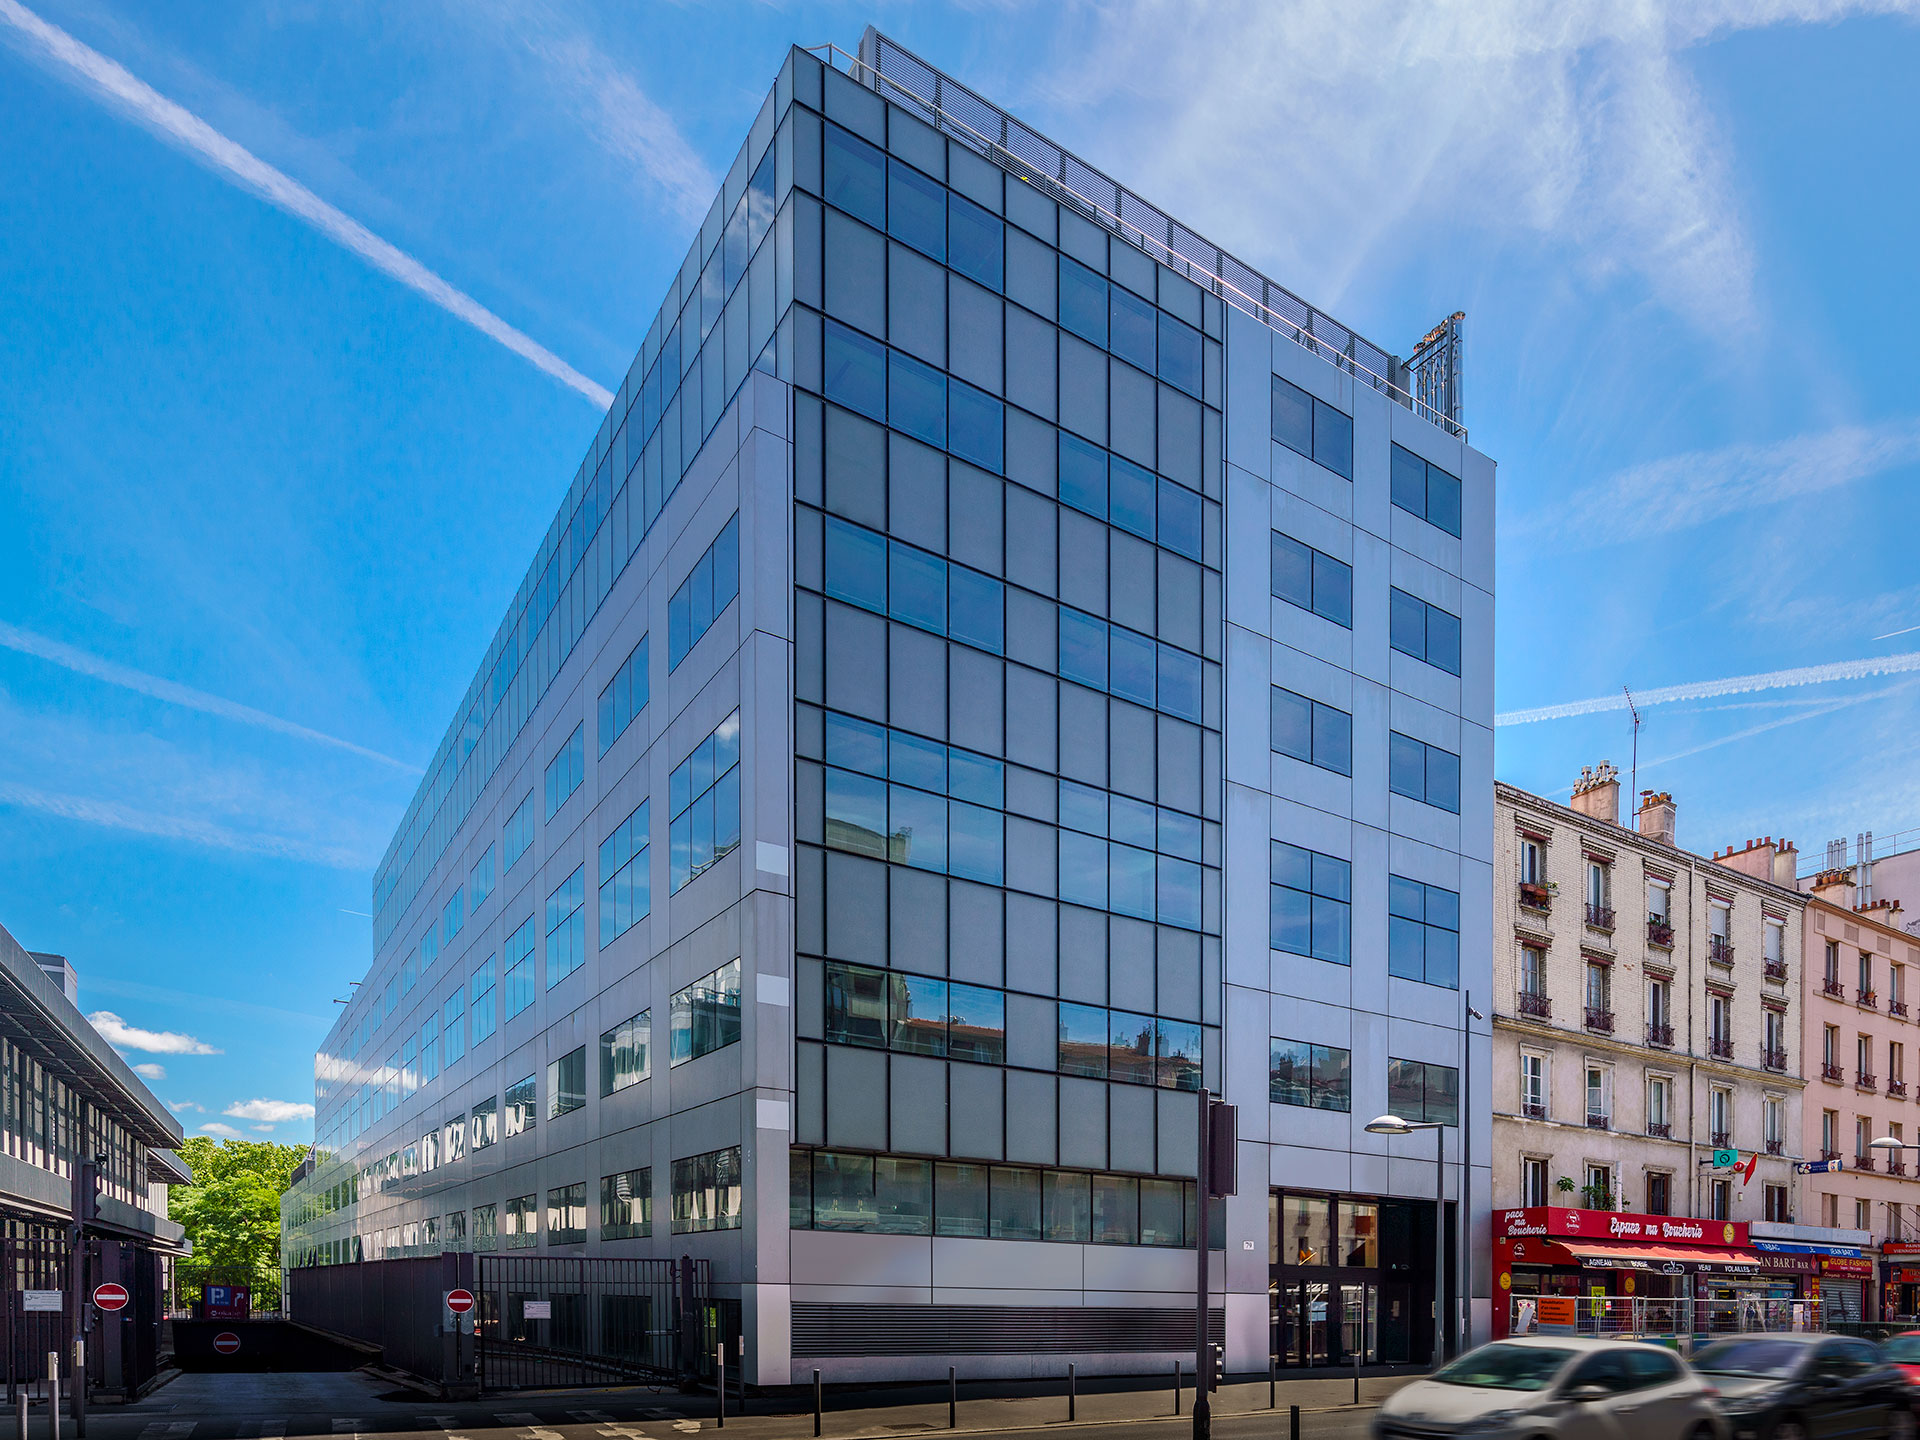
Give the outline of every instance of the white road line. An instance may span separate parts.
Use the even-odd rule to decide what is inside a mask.
[[[612,1437],[612,1440],[648,1440],[644,1432],[633,1427],[613,1425],[597,1430],[598,1435],[605,1437]]]
[[[353,1434],[356,1440],[361,1440],[360,1427],[366,1423],[362,1418],[336,1418],[332,1420],[332,1432],[336,1434]]]
[[[193,1421],[153,1421],[140,1432],[139,1440],[182,1440],[191,1435],[197,1423]]]
[[[532,1426],[538,1424],[538,1417],[530,1412],[506,1412],[495,1414],[494,1418],[500,1425],[519,1426]]]
[[[428,1415],[419,1417],[437,1426],[441,1429],[447,1431],[451,1430],[456,1421],[456,1417],[451,1415]]]
[[[262,1422],[258,1432],[258,1440],[284,1440],[286,1420]]]

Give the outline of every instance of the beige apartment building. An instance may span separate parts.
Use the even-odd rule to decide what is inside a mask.
[[[1915,1018],[1913,987],[1920,978],[1920,938],[1907,931],[1898,899],[1861,899],[1853,868],[1827,868],[1806,883],[1803,948],[1806,958],[1799,1025],[1808,1082],[1801,1143],[1809,1160],[1839,1162],[1840,1169],[1801,1177],[1803,1223],[1867,1231],[1882,1248],[1881,1265],[1862,1302],[1866,1315],[1909,1316],[1920,1310],[1920,1283],[1912,1279],[1920,1231],[1920,1155],[1871,1143],[1886,1138],[1920,1149],[1920,1101],[1912,1065],[1920,1034]],[[1751,872],[1792,873],[1798,856],[1790,843],[1769,838],[1721,856],[1723,864]]]
[[[1796,891],[1791,863],[1761,876],[1676,846],[1674,802],[1666,793],[1644,792],[1631,830],[1620,823],[1618,771],[1606,764],[1583,772],[1569,806],[1497,783],[1493,1019],[1493,1182],[1496,1207],[1560,1206],[1742,1221],[1784,1222],[1794,1218],[1794,1166],[1802,1151],[1802,934],[1808,899]],[[1714,1168],[1715,1148],[1740,1151],[1740,1170]]]

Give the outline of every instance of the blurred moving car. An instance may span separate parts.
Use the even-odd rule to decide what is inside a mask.
[[[1880,1344],[1882,1356],[1906,1377],[1910,1385],[1920,1390],[1920,1331],[1910,1331],[1889,1337]]]
[[[1710,1386],[1675,1353],[1655,1345],[1610,1339],[1534,1336],[1494,1342],[1466,1353],[1427,1378],[1403,1387],[1383,1404],[1373,1423],[1374,1440],[1431,1440],[1468,1434],[1488,1440],[1510,1435],[1515,1440],[1727,1440],[1729,1433]]]
[[[1735,1440],[1844,1440],[1849,1437],[1915,1440],[1914,1394],[1907,1379],[1873,1342],[1861,1338],[1815,1333],[1773,1333],[1728,1338],[1706,1346],[1693,1356],[1693,1367],[1717,1388]]]

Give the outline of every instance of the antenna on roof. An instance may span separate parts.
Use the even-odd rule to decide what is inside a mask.
[[[1639,805],[1639,792],[1637,784],[1637,741],[1641,720],[1629,687],[1623,685],[1623,692],[1626,697],[1632,719],[1632,749],[1630,794],[1633,798],[1632,804]]]

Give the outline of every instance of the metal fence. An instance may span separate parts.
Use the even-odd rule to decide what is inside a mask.
[[[676,1379],[687,1374],[710,1374],[714,1347],[723,1342],[732,1350],[739,1334],[739,1301],[713,1298],[709,1262],[685,1257],[679,1260],[578,1258],[532,1255],[480,1255],[476,1257],[479,1307],[478,1365],[484,1390]]]
[[[65,1295],[69,1282],[69,1245],[64,1238],[11,1236],[0,1243],[7,1284],[0,1297],[0,1344],[4,1344],[8,1402],[13,1401],[19,1387],[31,1387],[33,1394],[44,1394],[48,1353],[60,1354],[62,1378],[69,1376],[72,1332]],[[61,1307],[56,1311],[26,1310],[27,1292],[61,1292]]]
[[[1082,159],[1047,139],[916,55],[869,27],[856,57],[827,44],[812,52],[1021,178],[1354,377],[1456,436],[1467,436],[1459,411],[1459,316],[1451,317],[1423,341],[1413,369],[1186,227]],[[1428,343],[1448,329],[1454,343],[1435,348]]]
[[[1569,1333],[1591,1336],[1619,1335],[1716,1337],[1722,1335],[1762,1332],[1815,1331],[1823,1329],[1821,1302],[1817,1299],[1670,1299],[1639,1297],[1566,1297],[1559,1307],[1551,1304],[1557,1297],[1547,1297],[1549,1314],[1544,1320],[1536,1297],[1513,1296],[1510,1300],[1510,1335]],[[1571,1327],[1564,1322],[1564,1310],[1571,1305]]]
[[[463,1380],[471,1356],[460,1348],[444,1301],[448,1290],[473,1287],[473,1255],[448,1253],[439,1256],[296,1268],[287,1272],[287,1312],[292,1321],[381,1347],[384,1362],[422,1378],[450,1384]]]

